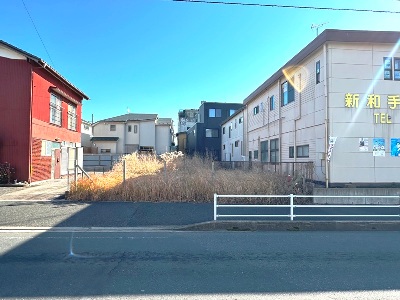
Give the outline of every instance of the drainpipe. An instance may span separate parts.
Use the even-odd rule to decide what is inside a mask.
[[[249,118],[248,113],[248,106],[246,103],[245,111],[247,116],[246,117],[246,129],[242,129],[244,130],[245,138],[244,137],[243,153],[244,151],[243,155],[246,157],[245,161],[247,161],[248,157],[248,145],[249,141],[248,134],[249,136],[248,121]]]
[[[298,106],[298,115],[295,117],[294,122],[294,145],[293,143],[294,151],[294,162],[296,163],[297,161],[297,154],[296,150],[297,146],[297,122],[301,117],[301,103],[302,99],[301,90],[301,72],[298,76],[299,80],[299,84],[298,93],[299,97]],[[293,176],[295,175],[294,172],[295,171],[293,168]],[[294,164],[295,167],[297,165],[295,164]]]
[[[328,157],[328,153],[329,127],[329,118],[328,109],[329,105],[328,100],[329,102],[328,91],[328,72],[327,51],[326,42],[323,47],[323,51],[325,66],[324,90],[325,96],[325,180],[326,188],[329,188],[329,180],[330,178],[329,173],[330,171]]]
[[[32,162],[32,144],[33,140],[32,135],[32,129],[33,123],[32,125],[33,119],[32,111],[33,105],[33,89],[34,85],[33,76],[33,68],[31,68],[31,87],[30,96],[30,100],[29,119],[30,117],[29,126],[29,146],[28,165],[29,168],[28,173],[28,183],[30,184],[32,181],[32,167],[33,169]]]
[[[278,138],[279,144],[279,162],[281,162],[281,158],[282,146],[281,148],[282,142],[282,121],[281,110],[282,106],[281,101],[281,80],[280,78],[278,82],[279,94],[279,103],[278,108],[279,106],[278,119],[279,123],[278,124],[278,134],[279,140]]]

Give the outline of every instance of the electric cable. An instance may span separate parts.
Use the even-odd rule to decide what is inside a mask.
[[[382,10],[365,9],[349,8],[340,8],[326,7],[304,6],[288,5],[272,4],[254,3],[232,2],[219,1],[209,0],[171,0],[169,1],[178,2],[196,3],[211,4],[229,5],[246,6],[268,7],[275,8],[283,8],[306,9],[320,10],[341,11],[360,12],[381,13],[400,14],[400,11]]]

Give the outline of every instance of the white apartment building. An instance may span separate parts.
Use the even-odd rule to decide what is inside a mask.
[[[244,131],[244,107],[238,110],[224,122],[222,123],[221,128],[222,136],[221,141],[222,145],[221,150],[221,161],[241,161],[246,160],[246,154],[244,151],[244,145],[243,141]]]
[[[325,30],[245,99],[244,122],[245,127],[243,138],[248,159],[252,160],[257,159],[264,162],[314,162],[313,179],[329,186],[340,186],[350,183],[360,186],[378,186],[399,183],[400,147],[400,32],[382,32],[347,30]],[[233,117],[224,124],[232,122]]]
[[[96,122],[93,126],[93,135],[91,139],[92,147],[96,147],[99,153],[124,154],[139,151],[151,151],[160,154],[170,151],[173,138],[173,122],[171,118],[159,118],[157,114],[138,114],[131,113],[106,119]]]

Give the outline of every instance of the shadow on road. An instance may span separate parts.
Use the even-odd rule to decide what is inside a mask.
[[[101,232],[46,232],[35,235],[28,233],[4,233],[3,247],[9,247],[0,258],[0,298],[46,297],[50,298],[129,295],[133,296],[174,294],[204,294],[289,293],[326,291],[387,290],[400,289],[400,282],[397,275],[400,268],[399,237],[397,232],[327,232],[323,233],[297,232],[183,232],[161,231]],[[126,227],[182,225],[212,220],[212,204],[176,203],[116,203],[112,202],[82,203],[57,202],[48,204],[50,209],[60,210],[80,205],[80,210],[53,226],[57,228],[70,227]]]

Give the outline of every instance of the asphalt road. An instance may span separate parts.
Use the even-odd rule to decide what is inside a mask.
[[[85,298],[90,299],[308,299],[400,299],[400,232],[179,232],[142,230],[127,232],[63,232],[27,233],[9,232],[0,234],[0,298],[59,299]]]
[[[213,220],[213,208],[212,204],[183,203],[144,203],[122,202],[94,202],[90,203],[61,201],[49,201],[37,202],[33,201],[3,202],[0,201],[0,228],[3,227],[133,227],[156,226],[167,226],[184,225],[209,221]]]
[[[19,227],[119,227],[180,226],[213,221],[213,203],[170,203],[94,202],[89,203],[62,201],[31,201],[0,201],[0,228]],[[302,212],[319,214],[323,213],[340,214],[344,213],[375,214],[376,210],[365,208],[331,209],[325,208],[316,210],[303,208]],[[390,220],[399,221],[399,217],[367,217],[357,218],[353,217],[327,218],[317,217],[313,218],[296,218],[295,220]],[[289,214],[288,209],[281,209],[272,208],[268,210],[258,208],[246,209],[241,208],[240,213],[244,211],[249,214],[264,213]],[[289,217],[263,218],[248,218],[218,218],[222,221],[231,220],[282,220],[289,221]],[[389,209],[381,208],[378,213],[399,214],[399,208]],[[237,214],[238,209],[220,209],[220,213]]]

